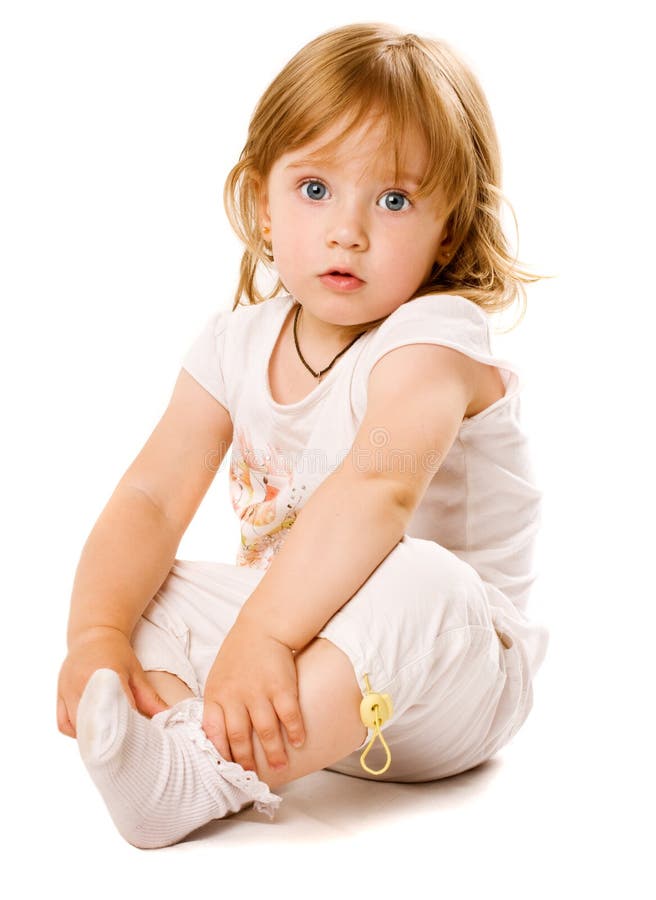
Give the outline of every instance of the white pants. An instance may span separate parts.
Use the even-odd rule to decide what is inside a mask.
[[[366,690],[365,673],[372,691],[391,695],[393,714],[381,728],[391,753],[391,764],[382,775],[369,774],[360,764],[361,753],[375,733],[371,727],[363,745],[328,769],[353,776],[397,782],[430,781],[465,771],[492,757],[520,728],[533,706],[531,662],[523,641],[513,634],[502,608],[490,603],[490,592],[473,568],[436,542],[405,536],[380,564],[352,598],[328,621],[317,636],[329,639],[349,657],[364,696]],[[176,560],[171,571],[139,621],[130,640],[144,670],[165,670],[178,676],[198,696],[202,696],[207,676],[222,643],[245,602],[266,571],[216,562]],[[365,761],[369,769],[380,770],[387,757],[378,737]]]

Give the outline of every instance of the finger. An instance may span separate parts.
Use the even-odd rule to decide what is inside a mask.
[[[158,713],[170,708],[166,702],[149,683],[145,678],[140,678],[136,675],[129,681],[138,710],[151,718]]]
[[[58,694],[57,701],[57,720],[58,730],[65,735],[74,738],[76,737],[76,732],[69,718],[65,702],[62,696]]]
[[[134,710],[138,711],[137,705],[134,697],[131,684],[128,678],[121,672],[114,670],[119,677],[121,684],[131,706]]]
[[[255,708],[249,710],[255,730],[259,738],[266,756],[268,764],[274,769],[281,769],[286,767],[288,762],[278,718],[274,708],[267,700],[266,704],[261,703]]]
[[[226,731],[234,761],[239,763],[246,770],[256,771],[252,741],[252,723],[247,709],[243,704],[223,708],[226,726]]]
[[[289,742],[295,747],[301,747],[305,740],[305,729],[297,695],[288,691],[277,694],[273,699],[274,708],[277,716],[284,726],[289,738]]]
[[[233,761],[227,734],[223,710],[219,704],[205,697],[204,702],[202,727],[208,738],[213,744],[221,756],[228,761]]]

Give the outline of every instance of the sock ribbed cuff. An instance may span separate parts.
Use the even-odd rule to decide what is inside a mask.
[[[152,719],[152,723],[164,728],[173,728],[172,737],[178,728],[182,729],[187,738],[208,755],[215,763],[221,776],[232,785],[242,791],[246,795],[245,804],[252,801],[257,811],[273,818],[282,801],[281,797],[271,792],[267,784],[260,780],[256,772],[252,770],[245,770],[240,764],[226,760],[219,752],[207,736],[202,727],[203,713],[203,699],[194,697],[183,700],[166,710],[157,713]],[[200,774],[208,791],[215,792],[217,787],[205,776],[205,772],[201,769]]]

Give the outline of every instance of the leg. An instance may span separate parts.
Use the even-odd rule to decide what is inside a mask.
[[[289,768],[278,773],[270,770],[257,735],[253,732],[256,773],[247,773],[238,765],[221,759],[201,729],[202,701],[178,678],[167,671],[148,671],[148,678],[169,703],[181,694],[186,695],[169,710],[159,713],[151,720],[131,708],[115,671],[104,669],[97,671],[88,682],[78,708],[78,744],[85,763],[121,834],[131,843],[142,848],[169,846],[207,822],[236,812],[255,801],[258,808],[269,816],[280,800],[270,789],[340,760],[363,743],[368,731],[359,719],[360,692],[349,657],[327,639],[316,639],[298,655],[299,695],[306,731],[305,745],[297,751],[285,742]]]
[[[362,745],[368,733],[360,718],[359,710],[362,694],[349,659],[343,651],[326,638],[316,638],[296,656],[298,674],[299,698],[306,734],[304,745],[296,750],[288,741],[285,729],[281,727],[288,764],[284,770],[274,770],[269,767],[262,745],[254,730],[252,736],[256,770],[259,777],[274,791],[281,785],[323,768],[341,759]]]
[[[270,770],[258,736],[253,731],[253,767],[265,784],[280,785],[322,768],[362,778],[397,781],[426,781],[464,770],[492,752],[516,716],[518,677],[512,676],[513,652],[499,645],[483,584],[473,569],[437,543],[405,537],[387,557],[344,608],[335,615],[297,658],[299,699],[306,729],[306,743],[298,750],[288,745],[284,728],[280,727],[289,767],[279,771]],[[253,573],[220,564],[178,562],[137,630],[135,650],[145,670],[162,669],[176,674],[199,698],[220,644],[253,587]],[[365,689],[364,672],[369,674],[372,690],[390,694],[395,709],[392,718],[381,727],[390,743],[391,763],[384,773],[370,774],[361,766],[362,735],[368,734],[359,718],[359,705]],[[366,760],[374,770],[385,764],[382,743],[376,740]],[[184,691],[177,678],[160,673],[153,677],[163,678]],[[178,695],[169,695],[162,686],[163,699],[175,699]]]
[[[404,537],[345,606],[322,629],[315,640],[297,655],[300,703],[307,732],[306,744],[299,751],[287,745],[285,731],[281,731],[290,767],[270,773],[258,737],[253,734],[254,768],[277,785],[322,767],[356,777],[390,781],[427,781],[464,771],[495,752],[512,729],[516,730],[528,713],[528,673],[522,641],[515,640],[514,647],[500,642],[495,625],[506,634],[527,634],[528,624],[515,622],[510,601],[485,586],[473,568],[436,542]],[[145,611],[133,634],[133,645],[144,670],[161,669],[177,674],[199,698],[219,647],[264,572],[217,563],[177,561],[150,607]],[[390,694],[394,707],[392,718],[381,727],[391,747],[391,764],[384,774],[369,774],[361,767],[358,740],[365,730],[359,719],[359,702],[365,689],[364,672],[369,674],[372,690]],[[343,748],[343,737],[322,726],[326,720],[341,724],[346,709],[354,711],[351,751],[337,762],[321,762],[321,749],[334,741]],[[376,742],[367,763],[375,769],[384,764],[381,744]],[[320,648],[333,656],[333,667],[318,668]],[[351,682],[352,690],[343,686],[342,677]],[[331,714],[320,714],[330,702]]]
[[[166,671],[154,670],[145,670],[146,679],[155,689],[163,700],[171,706],[181,701],[194,695],[190,688],[177,676]]]
[[[105,668],[92,675],[78,706],[78,746],[88,769],[123,837],[140,847],[168,846],[212,819],[224,818],[250,804],[271,817],[281,799],[268,789],[323,768],[364,777],[357,758],[368,733],[358,716],[366,672],[375,691],[389,692],[395,706],[391,723],[383,725],[392,746],[392,763],[383,780],[423,781],[463,771],[480,760],[484,741],[513,723],[511,712],[496,716],[507,676],[483,584],[469,566],[435,543],[405,537],[348,603],[297,657],[299,699],[306,730],[306,744],[296,751],[282,736],[290,766],[281,772],[270,772],[257,734],[253,734],[255,772],[245,773],[241,766],[222,759],[202,731],[202,689],[217,650],[252,587],[244,573],[222,564],[179,563],[133,633],[133,647],[143,667],[171,701],[189,684],[193,694],[150,720],[131,708],[116,672]]]
[[[438,543],[405,536],[350,600],[317,635],[327,638],[347,654],[361,689],[365,690],[364,673],[368,673],[373,691],[389,694],[393,705],[393,715],[380,727],[389,747],[387,770],[379,771],[386,761],[381,743],[375,740],[366,760],[375,773],[365,772],[358,749],[325,769],[361,778],[401,782],[423,782],[445,777],[472,768],[495,753],[511,727],[517,727],[517,713],[521,705],[519,668],[514,661],[518,640],[510,650],[498,639],[487,589],[474,569]],[[369,728],[369,738],[375,738],[374,730]]]
[[[221,757],[202,730],[202,699],[193,695],[149,719],[131,707],[119,677],[114,670],[102,668],[95,671],[87,683],[78,707],[77,736],[80,754],[120,833],[128,842],[143,849],[168,846],[182,839],[192,831],[212,820],[224,818],[253,803],[258,810],[271,817],[281,801],[253,772],[244,772],[242,767]]]
[[[282,728],[283,741],[289,763],[286,769],[279,771],[270,768],[257,733],[253,731],[253,745],[257,775],[273,790],[282,785],[326,766],[344,757],[362,744],[367,735],[367,730],[360,720],[359,707],[362,696],[349,658],[329,640],[318,637],[296,656],[299,685],[299,698],[306,731],[306,738],[303,747],[297,749],[288,744],[286,730]],[[177,676],[167,672],[150,670],[146,672],[147,679],[166,702],[172,705],[194,694]]]

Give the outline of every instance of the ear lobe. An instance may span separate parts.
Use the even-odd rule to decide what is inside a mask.
[[[260,204],[259,211],[259,218],[260,228],[267,231],[270,231],[271,225],[271,221],[268,209],[268,205],[265,203]]]
[[[443,267],[449,263],[453,255],[453,247],[451,241],[451,237],[447,236],[441,243],[436,254],[436,264]]]

